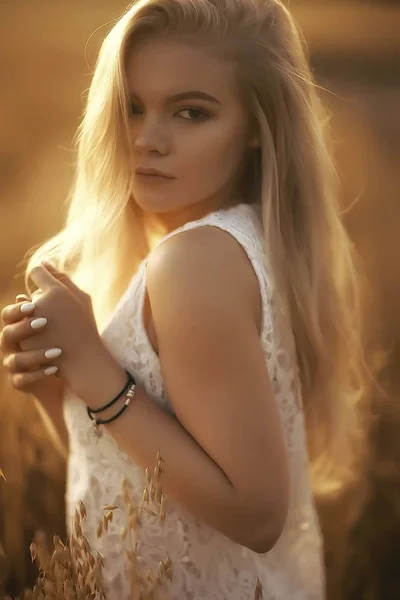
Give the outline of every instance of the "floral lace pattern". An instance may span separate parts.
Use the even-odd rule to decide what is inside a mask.
[[[184,230],[202,226],[213,226],[229,232],[244,249],[258,279],[262,304],[262,328],[260,337],[284,432],[290,467],[291,495],[289,514],[283,533],[274,548],[265,555],[257,554],[237,544],[198,520],[171,499],[167,499],[165,523],[150,519],[142,531],[143,559],[150,569],[168,554],[173,564],[173,580],[165,597],[174,600],[247,600],[253,598],[257,579],[261,581],[264,600],[322,600],[326,598],[322,554],[322,540],[310,486],[304,420],[294,358],[294,345],[290,326],[277,328],[277,310],[273,288],[266,263],[260,214],[255,206],[242,204],[232,208],[218,211],[199,220],[188,223],[159,242]],[[70,450],[66,499],[68,527],[78,502],[82,500],[87,508],[86,534],[92,546],[104,556],[107,600],[128,600],[130,596],[124,557],[120,551],[119,532],[125,524],[126,515],[117,510],[106,535],[98,540],[96,534],[97,521],[105,505],[117,501],[122,479],[126,477],[132,482],[135,497],[140,501],[145,484],[144,472],[118,446],[105,429],[101,438],[94,438],[84,403],[69,391],[65,395],[64,412],[70,439]],[[146,264],[144,260],[117,306],[102,333],[102,338],[119,363],[133,374],[154,401],[165,410],[173,414],[164,386],[159,359],[148,338],[143,319],[143,312],[146,289]]]

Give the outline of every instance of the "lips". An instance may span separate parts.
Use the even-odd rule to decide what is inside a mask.
[[[142,176],[152,178],[175,179],[171,175],[155,169],[142,167],[140,167],[136,169],[136,174]]]

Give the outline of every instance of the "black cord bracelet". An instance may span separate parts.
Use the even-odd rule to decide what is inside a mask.
[[[127,397],[123,406],[115,415],[107,419],[94,419],[94,423],[95,427],[106,424],[110,423],[118,418],[128,407],[132,398],[135,396],[135,387],[137,386],[133,382],[127,394]]]
[[[88,416],[94,421],[94,417],[91,415],[97,414],[104,411],[114,405],[127,391],[132,384],[135,384],[135,381],[133,377],[129,372],[124,369],[126,374],[128,378],[126,385],[124,387],[116,397],[112,399],[109,403],[102,407],[97,409],[91,409],[88,405],[87,410]]]

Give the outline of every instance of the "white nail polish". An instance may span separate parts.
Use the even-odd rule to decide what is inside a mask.
[[[42,317],[40,318],[34,319],[31,323],[32,330],[33,329],[37,329],[45,326],[47,322],[47,318]]]
[[[20,311],[25,314],[33,311],[35,307],[35,304],[32,302],[24,302],[20,307]]]
[[[52,359],[57,358],[62,354],[62,349],[58,348],[52,348],[44,352],[46,358],[48,359]]]
[[[58,371],[58,367],[56,366],[51,366],[44,369],[44,373],[47,377],[48,376],[55,374]]]

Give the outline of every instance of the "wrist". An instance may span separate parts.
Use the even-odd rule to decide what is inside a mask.
[[[127,377],[124,368],[106,351],[101,356],[97,356],[80,369],[79,377],[76,378],[71,388],[75,394],[91,408],[95,410],[105,405],[120,392],[126,383]]]

